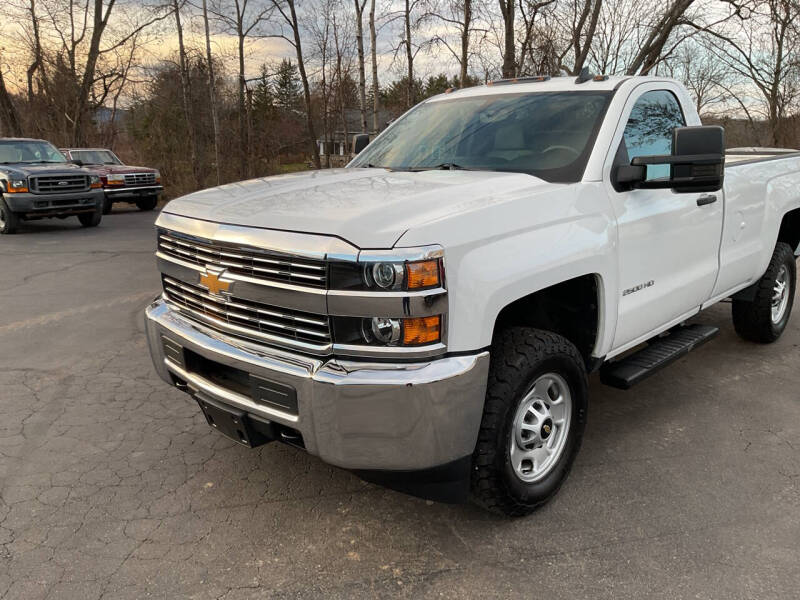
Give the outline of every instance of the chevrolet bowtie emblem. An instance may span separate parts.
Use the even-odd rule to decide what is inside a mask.
[[[218,295],[222,292],[228,292],[232,282],[228,281],[224,281],[220,279],[221,273],[208,272],[205,274],[200,274],[200,284],[206,287],[211,294]]]

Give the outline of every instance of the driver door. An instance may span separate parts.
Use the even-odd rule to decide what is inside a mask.
[[[615,190],[613,182],[608,182],[610,195],[617,219],[618,233],[619,310],[613,349],[622,350],[648,338],[657,330],[684,318],[698,309],[710,296],[716,281],[723,216],[722,190],[709,194],[717,198],[709,203],[708,193],[676,193],[669,189],[637,189],[626,191]],[[687,125],[680,104],[674,93],[666,89],[641,92],[630,107],[623,135],[615,154],[614,165],[628,164],[636,156],[668,155],[672,153],[672,129]],[[669,177],[669,165],[651,165],[647,167],[647,180]]]

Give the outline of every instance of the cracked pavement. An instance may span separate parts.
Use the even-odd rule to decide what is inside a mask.
[[[604,387],[592,377],[588,428],[583,448],[569,479],[553,502],[527,519],[505,520],[472,507],[429,503],[370,485],[295,449],[275,443],[252,451],[234,444],[209,429],[195,404],[185,395],[164,385],[153,372],[143,336],[142,309],[158,292],[152,223],[156,214],[119,210],[94,230],[82,230],[75,219],[35,222],[19,235],[0,237],[0,504],[0,599],[257,598],[694,598],[747,599],[796,598],[800,584],[800,320],[798,313],[778,343],[764,347],[740,341],[734,334],[727,304],[718,305],[697,318],[722,327],[719,337],[627,393]]]

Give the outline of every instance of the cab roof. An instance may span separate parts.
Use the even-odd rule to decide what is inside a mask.
[[[557,92],[572,91],[614,91],[627,81],[646,82],[674,82],[670,78],[650,76],[594,76],[589,79],[579,83],[577,76],[560,76],[556,77],[540,76],[533,76],[493,81],[483,85],[460,89],[454,89],[433,97],[428,101],[435,101],[448,99],[456,97],[467,97],[511,93]]]

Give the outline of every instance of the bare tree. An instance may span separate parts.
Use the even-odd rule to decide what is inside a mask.
[[[270,0],[273,4],[283,19],[282,25],[290,29],[291,33],[281,33],[277,35],[285,40],[295,48],[304,95],[308,139],[315,167],[320,168],[320,161],[319,150],[316,143],[316,137],[312,111],[312,102],[309,81],[306,71],[301,40],[301,32],[296,10],[295,0]]]
[[[202,182],[201,169],[198,159],[195,129],[195,121],[190,103],[191,92],[186,50],[184,42],[183,26],[181,19],[181,6],[178,0],[172,0],[172,8],[174,13],[176,29],[178,39],[179,67],[181,82],[182,108],[188,137],[190,158],[195,185],[199,188]]]
[[[673,32],[680,24],[687,22],[684,18],[687,11],[695,0],[675,0],[661,13],[660,17],[651,28],[648,36],[627,70],[627,74],[634,74],[639,73],[645,75],[651,71],[665,55],[665,47]]]
[[[9,93],[6,86],[3,74],[2,63],[0,63],[0,133],[12,136],[22,136],[22,130],[18,113]]]
[[[718,57],[734,71],[750,82],[761,98],[762,109],[758,112],[766,119],[768,127],[768,144],[778,144],[785,137],[781,126],[800,95],[800,64],[797,59],[800,48],[800,36],[798,30],[798,20],[800,16],[800,6],[795,0],[767,0],[757,4],[752,12],[736,10],[736,19],[728,24],[728,28],[708,31]],[[747,100],[737,93],[735,98],[742,108],[746,108]]]
[[[445,32],[435,34],[434,42],[445,47],[459,64],[459,81],[461,87],[466,87],[468,83],[469,60],[471,53],[470,40],[475,29],[473,18],[473,0],[446,0],[433,9],[429,15],[434,19],[444,24]],[[454,36],[458,43],[452,43],[448,34],[452,28]]]
[[[503,23],[503,35],[504,42],[502,54],[503,58],[502,69],[502,77],[507,78],[515,77],[516,72],[516,60],[515,56],[516,52],[515,27],[515,6],[516,0],[498,0]]]
[[[226,31],[231,31],[236,35],[237,43],[238,76],[239,144],[239,162],[240,174],[242,178],[250,176],[249,156],[250,152],[249,132],[247,118],[246,89],[247,85],[245,69],[245,55],[246,45],[249,37],[259,35],[259,30],[268,18],[273,7],[272,3],[259,4],[259,0],[212,0],[210,11]]]
[[[214,73],[214,64],[211,47],[211,42],[209,21],[207,5],[207,0],[202,0],[202,10],[204,25],[208,80],[208,84],[214,143],[214,148],[216,179],[217,186],[221,183],[221,172],[219,144],[219,121],[217,112],[216,93],[216,81]]]
[[[380,128],[379,120],[380,100],[378,74],[377,51],[377,35],[375,17],[375,0],[370,0],[369,22],[371,47],[370,50],[371,57],[372,77],[373,113],[373,129],[376,133]]]
[[[359,98],[361,117],[361,129],[362,133],[367,133],[366,98],[366,84],[363,24],[363,15],[366,5],[367,0],[354,0],[354,4],[356,20],[356,35],[358,58]]]
[[[712,48],[702,40],[688,40],[674,53],[673,57],[665,62],[665,71],[671,76],[683,82],[694,99],[696,109],[698,113],[708,112],[715,106],[723,106],[732,98],[728,90],[734,84],[738,78],[725,62],[718,60]]]

